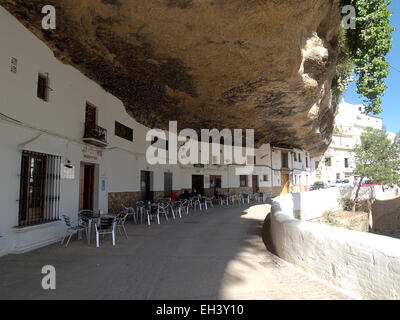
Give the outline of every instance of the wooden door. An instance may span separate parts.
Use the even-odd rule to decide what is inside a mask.
[[[258,175],[253,175],[252,178],[252,187],[253,193],[257,193],[259,189]]]
[[[288,194],[290,190],[289,179],[289,174],[282,174],[281,178],[282,180],[282,188],[283,186],[282,190],[281,195]]]
[[[204,176],[202,175],[192,175],[192,189],[194,188],[202,195],[204,195]]]
[[[86,105],[85,122],[86,124],[95,125],[96,123],[96,107],[88,103]]]
[[[81,163],[80,167],[80,171],[79,202],[79,210],[94,210],[94,185],[95,165],[89,164]]]

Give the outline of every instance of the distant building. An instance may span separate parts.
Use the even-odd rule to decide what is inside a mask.
[[[324,156],[313,159],[314,174],[313,181],[323,181],[329,185],[335,183],[339,180],[349,180],[349,183],[353,183],[354,179],[355,161],[355,157],[352,151],[360,142],[360,138],[362,134],[367,128],[371,128],[379,130],[383,129],[383,122],[382,118],[365,114],[365,107],[362,105],[353,105],[342,101],[339,106],[338,114],[335,120],[335,127],[332,142]]]

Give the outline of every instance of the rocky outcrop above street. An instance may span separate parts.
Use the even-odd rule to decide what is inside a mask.
[[[129,114],[141,123],[150,127],[168,128],[168,120],[177,120],[180,128],[224,128],[255,129],[256,144],[269,143],[276,145],[302,148],[316,155],[324,152],[331,140],[336,105],[331,103],[331,83],[336,69],[340,23],[339,0],[157,0],[49,0],[45,2],[36,0],[0,0],[0,4],[4,7],[50,47],[58,59],[77,68],[123,102]],[[43,30],[41,9],[44,4],[54,5],[57,13],[57,30]]]

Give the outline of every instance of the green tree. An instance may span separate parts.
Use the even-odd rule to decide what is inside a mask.
[[[341,0],[341,6],[352,5],[356,10],[356,29],[344,30],[344,41],[341,42],[342,46],[337,73],[333,83],[334,93],[336,88],[342,92],[347,88],[346,83],[350,80],[349,76],[353,71],[357,78],[357,93],[364,98],[364,102],[366,106],[366,113],[378,114],[382,112],[382,102],[381,98],[387,87],[384,81],[389,76],[389,65],[385,58],[391,49],[392,33],[395,29],[390,26],[390,19],[391,13],[388,7],[392,0]]]
[[[353,205],[353,211],[355,211],[355,207],[358,200],[363,179],[367,178],[375,180],[377,183],[385,185],[388,184],[398,184],[400,181],[400,140],[398,135],[393,142],[389,139],[385,130],[377,130],[369,128],[361,135],[361,144],[354,149],[356,163],[356,168],[354,173],[360,177]]]

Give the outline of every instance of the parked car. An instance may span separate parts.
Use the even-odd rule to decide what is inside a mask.
[[[337,187],[351,187],[351,184],[350,180],[346,179],[342,180],[337,180],[334,186]]]
[[[310,190],[312,191],[317,190],[327,189],[328,187],[326,183],[322,182],[316,182],[311,186]]]
[[[363,182],[361,186],[362,187],[372,187],[380,185],[378,184],[373,180],[367,180]]]

